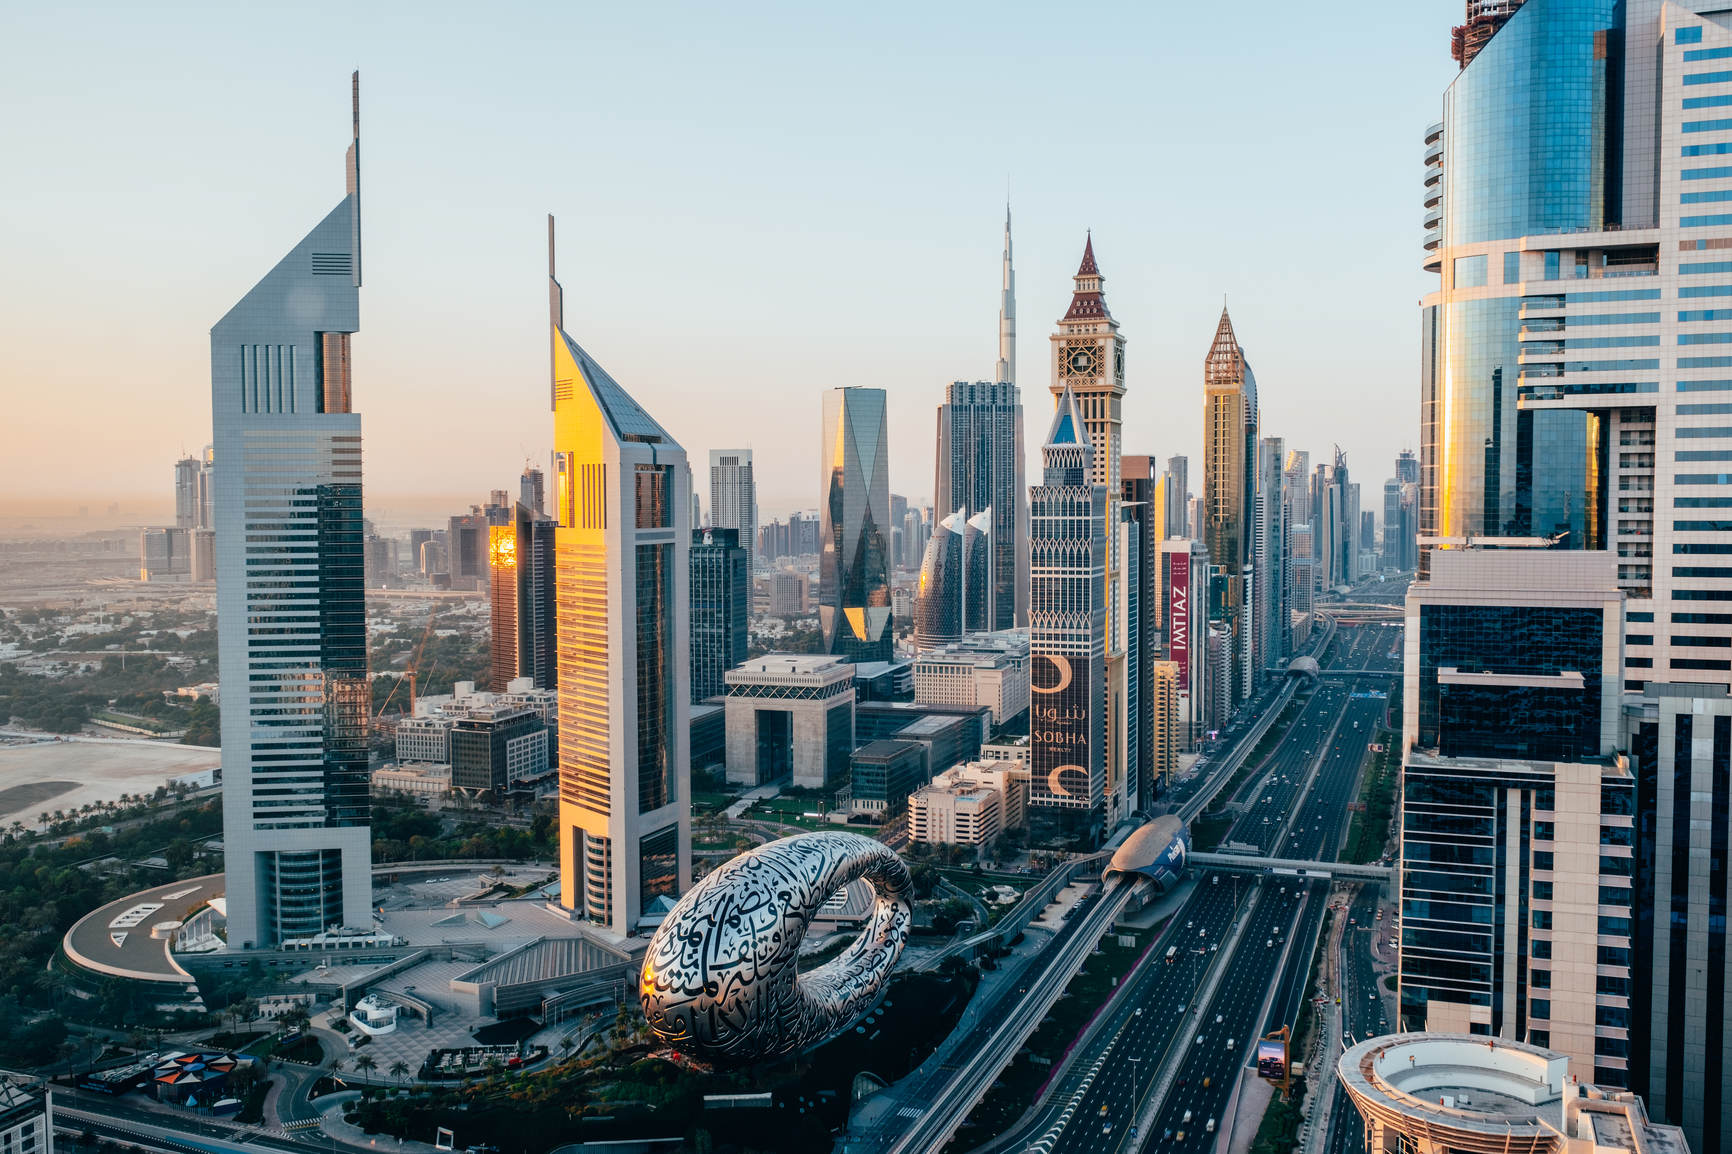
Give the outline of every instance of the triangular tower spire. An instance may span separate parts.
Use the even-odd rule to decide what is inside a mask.
[[[1085,248],[1080,266],[1073,279],[1075,285],[1071,304],[1061,323],[1068,321],[1102,319],[1111,321],[1110,314],[1105,303],[1103,290],[1104,278],[1098,268],[1093,251],[1091,231],[1085,243]]]
[[[1088,233],[1083,256],[1076,277],[1100,275],[1092,249],[1092,228]]]
[[[1046,443],[1048,445],[1087,444],[1089,440],[1079,404],[1073,391],[1067,383],[1059,397]]]
[[[1239,380],[1242,355],[1227,309],[1224,305],[1214,338],[1205,362],[1205,383],[1235,383]]]
[[[1016,380],[1014,274],[1012,259],[1011,220],[1010,206],[1007,199],[1005,223],[1000,317],[999,322],[999,354],[995,372],[996,382],[1015,384]]]

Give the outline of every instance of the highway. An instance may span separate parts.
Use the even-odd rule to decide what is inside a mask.
[[[1392,1031],[1387,998],[1379,991],[1373,953],[1388,957],[1393,953],[1385,944],[1373,945],[1374,941],[1387,942],[1394,934],[1387,908],[1381,921],[1375,917],[1383,902],[1383,886],[1368,885],[1362,887],[1348,910],[1353,923],[1343,931],[1340,960],[1343,1034],[1347,1045]],[[1326,1154],[1362,1154],[1365,1148],[1363,1123],[1330,1069],[1328,1073],[1333,1084],[1334,1101],[1330,1113],[1330,1129],[1323,1148]],[[1332,1062],[1340,1055],[1330,1054],[1327,1059]]]
[[[1097,1146],[1093,1149],[1211,1150],[1230,1117],[1229,1101],[1258,1036],[1295,1022],[1306,991],[1304,985],[1329,890],[1325,882],[1305,882],[1303,890],[1277,876],[1265,879],[1259,911],[1273,932],[1253,931],[1231,961],[1231,975],[1205,1008],[1198,1032],[1206,1039],[1200,1045],[1193,1034],[1173,1087],[1152,1123],[1138,1138],[1139,1146]],[[1343,697],[1338,726],[1280,850],[1286,856],[1326,860],[1334,857],[1348,826],[1349,808],[1372,734],[1388,703],[1384,697],[1348,696],[1347,686],[1332,690]],[[1392,678],[1399,667],[1398,631],[1380,626],[1343,629],[1336,666],[1388,671]],[[1217,1134],[1206,1131],[1209,1118],[1217,1119]],[[1273,849],[1268,840],[1256,840],[1262,850]],[[1279,948],[1283,936],[1291,942],[1290,948]],[[1332,689],[1321,686],[1318,698]]]
[[[1301,986],[1324,901],[1321,882],[1314,897],[1300,879],[1272,883],[1221,872],[1207,872],[1170,922],[1146,962],[1129,978],[1135,985],[1104,1015],[1042,1107],[981,1150],[1139,1150],[1133,1128],[1170,1056],[1185,1060],[1169,1090],[1176,1117],[1230,1091],[1230,1078],[1223,1077],[1247,1053],[1272,987],[1277,987],[1274,1014],[1290,1022],[1305,992]],[[1373,724],[1385,702],[1351,695],[1356,686],[1319,684],[1280,744],[1235,792],[1232,803],[1244,811],[1224,840],[1296,857],[1316,857],[1326,842],[1331,855],[1345,827],[1346,808]],[[1378,668],[1392,633],[1374,628],[1344,632],[1336,666]],[[1225,950],[1231,959],[1216,983],[1209,971]],[[1314,770],[1318,783],[1303,805],[1296,805]],[[1303,948],[1284,949],[1296,930],[1307,940]],[[1239,918],[1245,919],[1237,940],[1232,935]],[[1198,1009],[1198,994],[1207,995],[1208,1006]]]

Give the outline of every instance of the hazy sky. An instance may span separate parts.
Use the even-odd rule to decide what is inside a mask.
[[[547,456],[544,214],[558,215],[567,327],[682,443],[701,473],[710,447],[754,448],[763,520],[816,502],[820,390],[857,383],[890,390],[892,489],[919,500],[932,495],[933,411],[950,379],[989,377],[995,359],[1000,237],[1007,179],[1016,217],[1020,370],[1031,450],[1049,422],[1049,334],[1065,307],[1086,230],[1092,227],[1110,308],[1128,339],[1124,450],[1197,456],[1201,435],[1201,368],[1225,293],[1260,385],[1265,429],[1320,459],[1339,441],[1372,507],[1397,449],[1417,446],[1417,299],[1436,279],[1420,272],[1422,128],[1438,118],[1459,0],[1425,0],[1330,13],[1288,0],[1185,3],[1128,4],[579,4],[9,5],[0,24],[0,265],[0,497],[168,495],[173,458],[210,440],[208,328],[342,197],[351,68],[361,69],[366,275],[355,353],[355,400],[364,417],[369,506],[440,497],[468,504]]]

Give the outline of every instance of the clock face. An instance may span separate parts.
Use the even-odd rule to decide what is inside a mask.
[[[1069,375],[1080,377],[1094,376],[1097,371],[1097,358],[1095,350],[1091,347],[1079,346],[1068,350],[1066,366]]]

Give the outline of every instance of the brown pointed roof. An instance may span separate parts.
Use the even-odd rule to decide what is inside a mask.
[[[1073,293],[1073,299],[1063,321],[1086,319],[1110,319],[1110,314],[1104,300],[1104,295],[1097,286],[1093,291],[1077,291]],[[1086,242],[1081,264],[1074,278],[1079,280],[1086,277],[1102,279],[1093,254],[1091,233]]]
[[[1242,354],[1236,338],[1228,312],[1224,306],[1214,339],[1205,361],[1205,383],[1238,383],[1242,378]]]
[[[1100,276],[1092,248],[1092,229],[1086,240],[1084,253],[1076,276]]]

